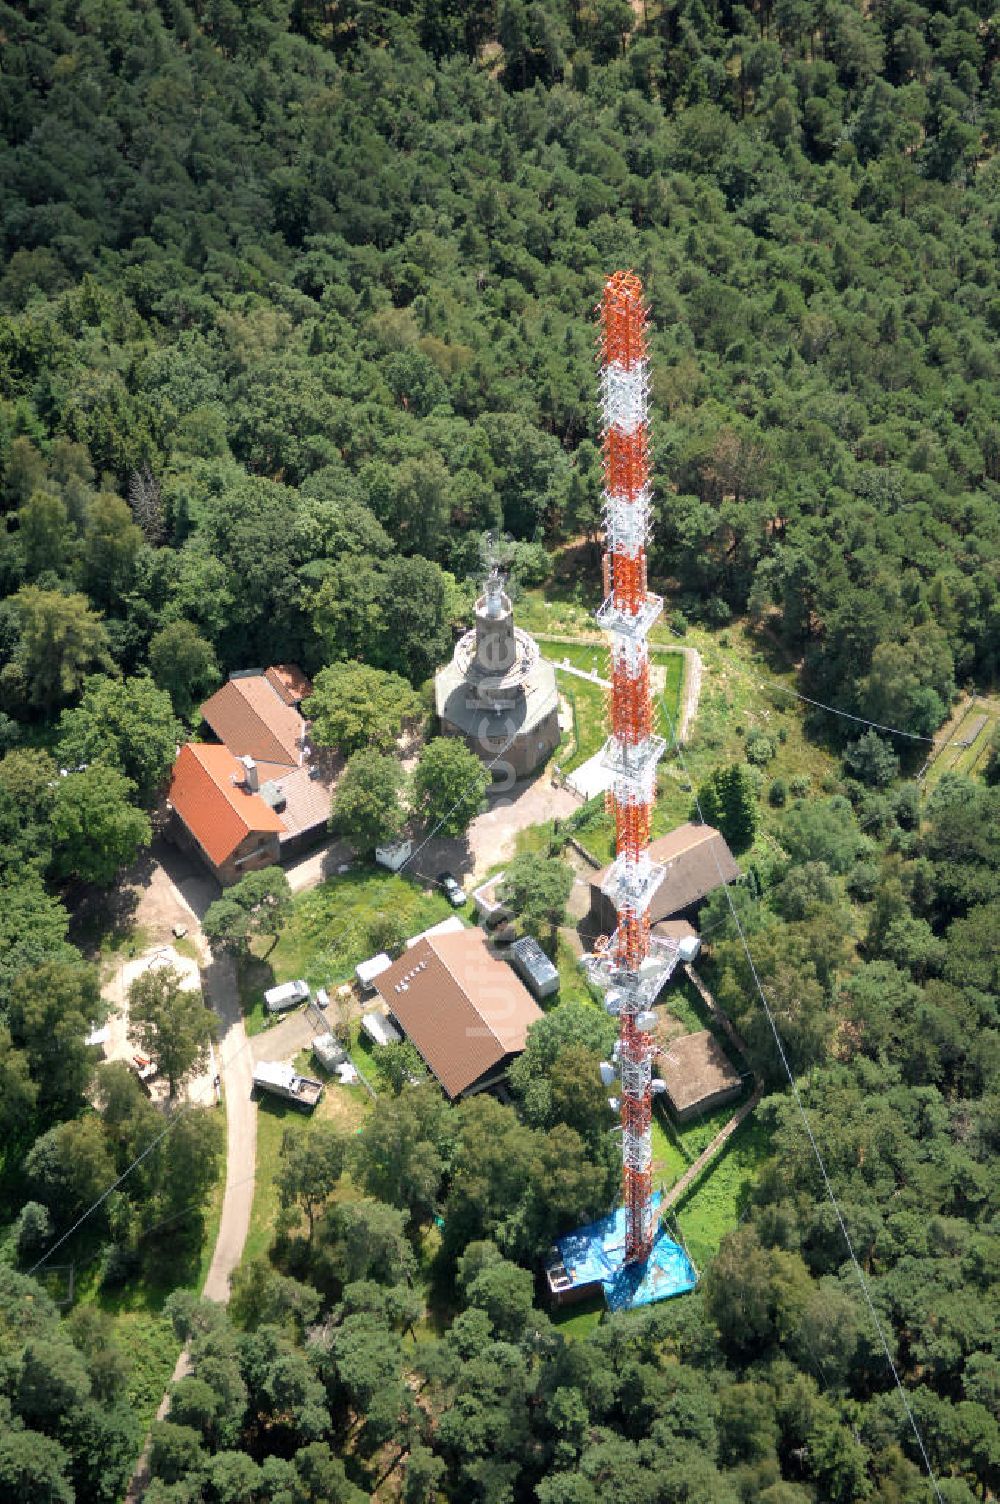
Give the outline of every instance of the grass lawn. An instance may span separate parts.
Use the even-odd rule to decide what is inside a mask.
[[[331,1121],[346,1129],[354,1130],[361,1125],[371,1101],[363,1086],[345,1087],[335,1084],[328,1084],[321,1101],[309,1116],[291,1103],[265,1093],[260,1094],[257,1116],[256,1182],[249,1229],[243,1255],[243,1262],[266,1255],[272,1245],[279,1206],[279,1200],[275,1180],[283,1135],[287,1128],[308,1133],[311,1122]]]
[[[559,759],[562,771],[571,772],[599,751],[608,734],[607,688],[590,683],[558,667],[564,660],[586,672],[594,672],[606,680],[609,673],[609,656],[606,644],[601,642],[545,643],[543,638],[544,652],[556,666],[556,677],[559,690],[572,707],[574,720],[574,747],[571,756]],[[658,682],[659,670],[663,672],[663,687],[658,693],[675,722],[679,714],[684,662],[682,654],[674,649],[651,649],[651,660],[654,672],[654,683]]]
[[[663,835],[693,816],[693,791],[718,765],[745,761],[745,742],[753,731],[763,732],[773,743],[774,756],[766,767],[753,773],[759,785],[760,828],[754,847],[739,856],[744,864],[776,853],[782,811],[771,807],[766,796],[773,779],[804,779],[812,792],[819,793],[825,780],[839,778],[839,762],[820,745],[806,738],[804,705],[768,685],[795,688],[794,671],[775,666],[758,639],[738,621],[719,633],[690,628],[683,643],[698,650],[703,664],[699,707],[681,758],[671,745],[678,717],[682,676],[682,655],[676,651],[677,639],[663,626],[655,628],[650,650],[653,663],[666,667],[666,687],[653,698],[657,729],[668,741],[668,749],[659,766],[657,802],[653,819],[653,838]],[[558,675],[562,691],[586,698],[586,716],[577,714],[583,725],[582,742],[565,765],[570,771],[600,746],[606,732],[603,690],[564,673]],[[595,807],[579,837],[600,862],[613,856],[613,825],[600,807]],[[556,663],[565,655],[579,667],[606,670],[606,654],[599,642],[551,643],[547,650]],[[599,717],[600,725],[587,725],[587,717]]]
[[[558,1328],[562,1335],[579,1340],[588,1336],[600,1323],[607,1308],[603,1295],[599,1294],[579,1303],[562,1308],[551,1308],[549,1313],[554,1326]]]
[[[556,963],[560,978],[560,989],[552,1001],[556,1003],[575,1001],[599,1007],[603,1006],[601,1000],[595,997],[588,985],[585,974],[574,951],[567,940],[560,934],[557,941]],[[546,1003],[540,1005],[545,1009]]]
[[[566,699],[572,708],[574,724],[574,750],[570,757],[558,761],[563,772],[571,772],[600,750],[607,736],[607,715],[606,702],[607,692],[604,688],[557,669],[556,676],[558,690]]]
[[[676,1219],[691,1256],[701,1272],[717,1251],[724,1235],[735,1227],[742,1216],[748,1191],[770,1150],[770,1130],[751,1114],[734,1134],[718,1159],[670,1213],[671,1220]]]
[[[351,978],[355,965],[372,953],[371,926],[383,915],[398,919],[411,935],[457,912],[468,919],[472,908],[456,912],[438,888],[425,892],[416,882],[371,865],[334,877],[295,898],[290,921],[274,947],[269,939],[255,940],[251,954],[240,966],[240,993],[247,1032],[254,1035],[267,1026],[269,1019],[263,1004],[263,992],[278,983],[303,977],[313,988],[337,985]]]
[[[947,726],[947,740],[953,744],[971,735],[975,722],[984,714],[988,719],[968,747],[944,745],[930,764],[923,783],[925,793],[933,789],[947,772],[969,777],[982,772],[988,759],[993,736],[1000,721],[1000,710],[994,702],[975,699],[955,712]]]

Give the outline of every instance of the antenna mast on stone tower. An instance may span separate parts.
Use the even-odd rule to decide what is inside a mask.
[[[590,975],[606,989],[605,1007],[620,1020],[615,1064],[601,1067],[605,1084],[620,1082],[619,1108],[623,1136],[623,1169],[626,1227],[624,1263],[646,1261],[653,1245],[651,1111],[653,1038],[651,1005],[676,963],[675,946],[649,937],[648,907],[665,869],[652,864],[648,850],[657,766],[666,742],[653,734],[647,635],[662,609],[662,600],[647,590],[646,545],[650,528],[647,320],[641,281],[633,273],[618,271],[606,281],[600,308],[601,386],[603,428],[605,546],[603,555],[604,599],[596,618],[611,640],[611,731],[602,760],[613,776],[608,798],[615,819],[616,857],[602,889],[617,909],[618,929],[588,960]]]

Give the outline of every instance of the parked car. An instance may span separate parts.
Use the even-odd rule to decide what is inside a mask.
[[[277,986],[265,992],[264,999],[266,1008],[269,1013],[275,1013],[287,1010],[308,999],[309,995],[309,986],[304,980],[295,980]]]
[[[451,904],[456,908],[464,906],[467,900],[465,893],[452,872],[446,870],[438,873],[437,878]]]

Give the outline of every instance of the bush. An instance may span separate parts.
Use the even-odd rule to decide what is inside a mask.
[[[669,625],[670,629],[676,636],[681,637],[685,636],[688,629],[688,621],[683,611],[679,610],[674,610],[669,617]]]
[[[789,791],[793,798],[803,798],[808,794],[811,784],[811,780],[808,774],[795,775],[790,781],[789,786]]]
[[[107,1291],[121,1289],[139,1272],[140,1260],[137,1250],[127,1245],[115,1243],[108,1246],[102,1258],[100,1274],[100,1289]]]
[[[764,767],[774,758],[776,751],[774,743],[767,735],[759,731],[754,731],[746,738],[745,753],[748,761],[758,767]]]
[[[879,869],[873,862],[858,862],[847,875],[845,887],[849,896],[854,902],[865,903],[872,901],[879,879]]]
[[[372,953],[385,952],[391,956],[398,955],[402,950],[408,937],[408,927],[399,914],[395,912],[381,910],[373,915],[367,927],[367,935],[368,945]]]
[[[777,778],[771,783],[768,795],[768,799],[771,806],[777,808],[782,808],[786,803],[788,795],[788,790],[784,780]]]
[[[14,1226],[14,1240],[17,1259],[22,1263],[26,1263],[37,1255],[51,1236],[52,1224],[50,1215],[46,1207],[37,1201],[30,1200],[23,1206]]]

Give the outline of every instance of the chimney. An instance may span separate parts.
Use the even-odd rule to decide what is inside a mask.
[[[247,791],[254,792],[259,791],[259,775],[255,760],[248,754],[239,759],[244,769],[244,786]]]

